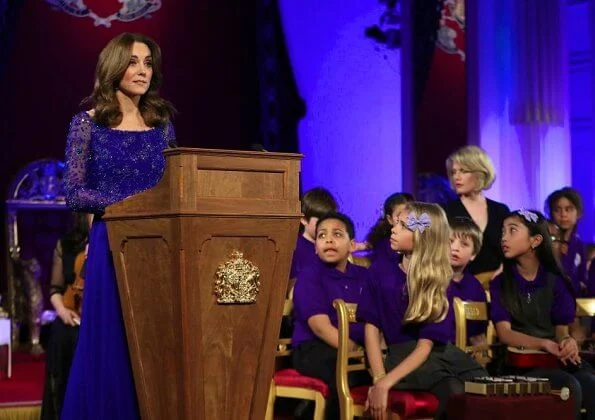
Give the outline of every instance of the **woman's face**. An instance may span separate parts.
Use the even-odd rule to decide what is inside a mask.
[[[132,48],[132,55],[127,69],[119,84],[119,90],[129,97],[141,96],[145,94],[149,88],[153,73],[151,51],[146,44],[138,42],[134,42]]]
[[[478,184],[478,177],[477,173],[468,170],[464,168],[458,163],[454,163],[452,167],[450,176],[456,193],[459,195],[469,194],[478,190],[479,190]]]

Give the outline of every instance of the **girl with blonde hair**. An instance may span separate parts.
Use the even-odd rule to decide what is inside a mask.
[[[366,405],[374,419],[381,419],[385,416],[389,388],[431,391],[439,399],[439,406],[435,418],[444,418],[446,414],[446,403],[450,395],[464,392],[464,380],[488,374],[474,360],[451,344],[454,339],[454,315],[445,291],[453,274],[450,262],[450,250],[449,245],[450,229],[444,212],[438,205],[411,201],[401,213],[391,233],[391,248],[403,254],[403,260],[397,265],[376,266],[370,273],[371,280],[358,309],[358,317],[365,321],[365,345],[374,380],[374,386],[370,388]],[[388,347],[388,353],[384,363],[382,358],[380,333],[382,333]]]

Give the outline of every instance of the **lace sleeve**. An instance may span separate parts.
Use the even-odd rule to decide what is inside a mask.
[[[173,148],[178,147],[174,127],[171,121],[164,126],[164,135],[169,148]]]
[[[85,112],[81,112],[74,117],[71,122],[67,138],[67,142],[65,154],[66,164],[64,179],[64,183],[66,199],[68,205],[72,210],[93,213],[102,213],[107,205],[112,204],[107,196],[99,191],[88,187],[87,182],[87,167],[90,156],[91,130],[91,117]]]
[[[53,252],[52,266],[51,279],[50,292],[50,296],[54,294],[64,294],[65,288],[65,281],[63,271],[62,248],[59,240]]]

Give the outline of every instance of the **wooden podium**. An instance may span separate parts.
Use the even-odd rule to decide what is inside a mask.
[[[141,415],[145,420],[194,419],[216,420],[231,419],[263,419],[274,366],[275,345],[278,337],[291,260],[300,219],[299,176],[301,155],[253,152],[177,148],[165,151],[166,167],[162,180],[153,188],[108,207],[104,219],[107,224],[111,251],[114,259]]]

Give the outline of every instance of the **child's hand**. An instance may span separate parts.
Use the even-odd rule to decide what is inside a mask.
[[[547,352],[557,357],[560,357],[560,351],[558,343],[555,342],[551,340],[545,339],[542,341],[541,348],[542,350]]]
[[[361,346],[350,339],[348,343],[348,351],[352,352],[357,350],[362,347],[363,346]]]
[[[476,336],[473,336],[469,339],[472,346],[477,346],[487,344],[487,340],[486,335],[482,333]]]
[[[355,245],[354,252],[363,251],[370,249],[370,246],[368,242],[356,242]]]
[[[578,346],[576,340],[571,337],[569,337],[560,342],[559,346],[560,352],[560,359],[565,366],[568,360],[569,361],[574,364],[580,363],[580,359]]]
[[[387,381],[384,379],[378,382],[373,386],[369,388],[368,395],[364,409],[369,412],[372,418],[376,420],[385,420],[387,411],[388,393],[389,389]]]

